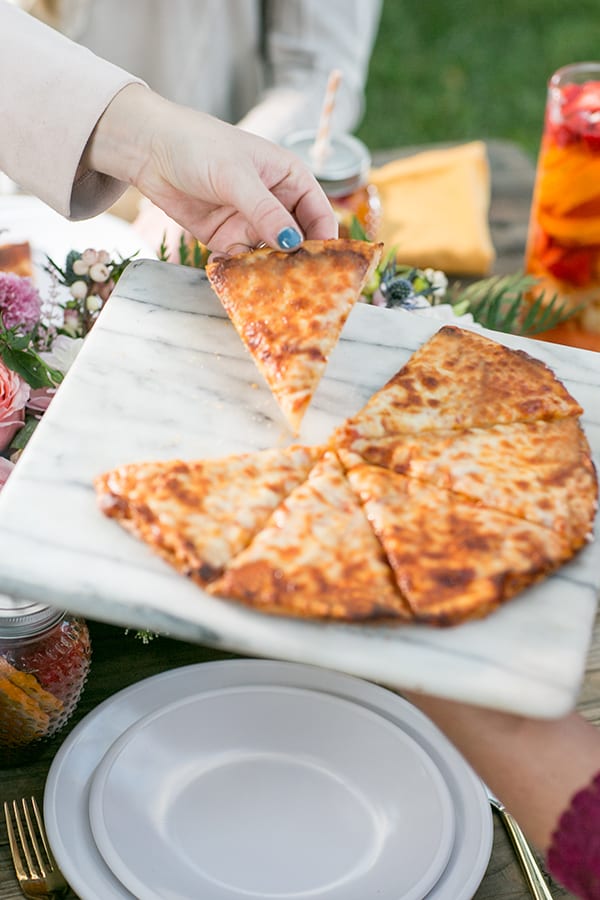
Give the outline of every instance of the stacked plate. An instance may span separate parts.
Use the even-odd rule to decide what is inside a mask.
[[[44,802],[48,836],[61,869],[82,900],[249,900],[363,900],[372,896],[396,900],[469,900],[483,877],[492,848],[491,811],[480,781],[439,731],[410,704],[383,688],[342,674],[300,664],[258,660],[228,660],[180,668],[139,682],[101,704],[73,730],[57,754],[48,777]]]

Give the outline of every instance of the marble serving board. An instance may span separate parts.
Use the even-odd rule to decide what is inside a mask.
[[[244,654],[293,660],[340,670],[400,688],[410,688],[540,717],[558,716],[575,705],[585,666],[600,581],[600,534],[575,560],[545,582],[524,592],[485,620],[441,630],[419,626],[393,627],[326,624],[272,617],[206,594],[99,512],[91,482],[96,475],[119,464],[141,460],[209,457],[291,443],[292,439],[270,394],[201,271],[142,259],[129,266],[0,496],[0,592],[62,606],[93,619],[158,631]],[[404,312],[357,305],[352,312],[304,422],[299,440],[313,445],[325,439],[336,424],[355,411],[440,327],[440,322]],[[600,354],[494,333],[488,335],[514,348],[522,348],[550,365],[585,409],[583,424],[600,466]]]

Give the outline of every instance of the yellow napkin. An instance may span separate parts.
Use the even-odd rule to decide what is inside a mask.
[[[496,256],[489,232],[488,216],[490,197],[490,174],[485,143],[477,141],[451,148],[427,151],[394,161],[372,171],[371,180],[379,192],[382,204],[382,222],[378,236],[388,250],[396,246],[398,262],[421,268],[431,267],[455,275],[487,275]]]

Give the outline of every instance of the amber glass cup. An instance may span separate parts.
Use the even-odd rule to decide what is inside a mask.
[[[572,309],[580,307],[574,318],[579,327],[587,331],[600,333],[600,62],[583,62],[566,66],[555,72],[549,80],[545,117],[530,219],[526,256],[526,271],[538,278],[548,300],[555,294]]]

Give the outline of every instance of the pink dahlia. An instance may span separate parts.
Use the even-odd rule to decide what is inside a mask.
[[[26,332],[30,331],[40,319],[41,299],[39,293],[28,278],[18,276],[12,273],[0,273],[0,313],[5,329],[17,328],[21,331]]]

